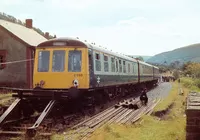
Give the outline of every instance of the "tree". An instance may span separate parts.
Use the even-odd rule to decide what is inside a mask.
[[[184,74],[186,75],[190,75],[194,77],[200,78],[200,63],[188,63],[188,64],[184,66]]]
[[[188,65],[192,64],[193,63],[189,61],[189,62],[183,64],[182,69],[184,71],[185,71]]]
[[[177,79],[179,78],[179,71],[177,70],[176,69],[173,73],[174,78]]]
[[[175,67],[175,63],[173,62],[170,63],[170,68],[174,69]]]

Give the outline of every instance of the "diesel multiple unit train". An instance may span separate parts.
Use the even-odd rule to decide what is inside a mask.
[[[65,106],[67,100],[79,99],[77,104],[81,104],[83,102],[82,98],[92,102],[101,104],[103,101],[111,99],[117,96],[124,95],[131,92],[134,93],[134,91],[143,87],[151,86],[156,84],[160,76],[158,67],[146,63],[124,55],[113,52],[98,46],[93,43],[87,43],[86,41],[82,41],[76,38],[56,38],[44,42],[38,45],[35,52],[33,83],[33,89],[23,89],[9,88],[14,92],[13,96],[17,98],[9,108],[3,114],[0,119],[0,126],[8,119],[10,114],[19,106],[23,116],[26,117],[32,115],[35,111],[42,112],[35,124],[30,129],[32,130],[38,127],[41,122],[57,102],[63,107]]]
[[[78,91],[75,93],[80,93],[86,91],[93,91],[103,89],[114,89],[117,87],[132,86],[136,85],[140,83],[149,84],[154,84],[158,81],[159,75],[159,71],[158,67],[153,66],[144,62],[139,61],[127,56],[119,54],[97,46],[85,42],[78,39],[66,38],[57,38],[42,43],[37,46],[35,57],[34,74],[33,78],[34,82],[34,88],[48,89],[67,90],[73,95],[72,91]]]

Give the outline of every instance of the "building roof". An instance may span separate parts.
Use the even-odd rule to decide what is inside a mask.
[[[37,46],[39,44],[44,41],[47,41],[47,39],[38,33],[34,30],[18,24],[7,21],[0,19],[0,26],[1,26],[7,30],[11,33],[13,34],[23,41],[31,46]]]

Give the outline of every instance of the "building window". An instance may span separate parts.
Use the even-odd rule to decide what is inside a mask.
[[[108,60],[108,56],[105,56],[104,54],[104,70],[105,72],[109,72],[109,67]]]
[[[0,69],[4,69],[6,66],[5,61],[6,63],[6,51],[4,50],[0,50]]]
[[[0,69],[3,69],[3,64],[1,63],[4,63],[3,59],[4,59],[2,55],[0,55]]]
[[[101,67],[100,54],[96,53],[95,54],[95,65],[96,71],[101,71]]]

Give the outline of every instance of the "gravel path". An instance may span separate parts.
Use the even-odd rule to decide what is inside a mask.
[[[163,99],[163,98],[167,97],[172,87],[171,83],[167,82],[163,82],[165,83],[160,83],[157,87],[153,89],[148,92],[147,91],[147,95],[149,99],[149,100],[153,100],[157,98],[158,99],[159,98]]]

